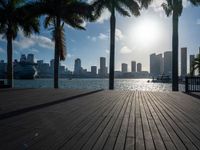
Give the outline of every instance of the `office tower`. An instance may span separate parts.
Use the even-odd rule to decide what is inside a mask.
[[[122,72],[124,73],[128,72],[128,64],[124,63],[122,63],[121,68]]]
[[[91,74],[95,76],[97,75],[97,66],[91,66]]]
[[[142,64],[141,63],[137,63],[137,72],[141,72],[142,70]]]
[[[106,58],[104,57],[100,57],[100,68],[99,73],[100,77],[105,77],[106,75]]]
[[[160,76],[161,75],[162,75],[164,71],[164,60],[162,56],[162,54],[158,54],[157,56],[159,68],[159,72],[158,70]]]
[[[38,60],[37,62],[38,66],[39,64],[43,64],[45,62],[42,60]]]
[[[27,62],[32,63],[34,63],[34,54],[28,54],[27,57]]]
[[[157,65],[156,58],[156,54],[154,53],[155,54],[151,54],[150,57],[150,73],[153,77],[156,76],[157,76],[157,68],[155,66]]]
[[[183,48],[181,48],[181,76],[184,77],[187,75],[187,48],[185,47]]]
[[[131,64],[131,70],[132,74],[134,72],[136,72],[136,61],[132,61]]]
[[[162,54],[158,54],[157,56],[154,52],[154,54],[151,54],[150,57],[150,72],[151,76],[156,77],[160,75],[161,74],[163,74],[163,69],[164,71],[163,66],[163,59]]]
[[[20,62],[26,62],[26,55],[24,54],[22,54],[20,60]]]
[[[190,55],[190,71],[192,71],[192,65],[195,58],[195,55]]]
[[[77,75],[81,75],[82,72],[81,61],[78,57],[75,61],[74,68],[74,74]]]
[[[164,53],[164,74],[167,75],[172,76],[172,52],[171,51],[167,51],[165,52]]]

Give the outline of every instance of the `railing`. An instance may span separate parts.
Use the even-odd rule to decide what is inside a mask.
[[[200,77],[191,77],[189,76],[185,78],[185,92],[189,93],[190,92],[200,92]]]

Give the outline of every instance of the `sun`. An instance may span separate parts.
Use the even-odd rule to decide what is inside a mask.
[[[137,22],[132,25],[131,30],[129,34],[130,34],[130,40],[139,47],[146,48],[151,47],[157,44],[158,44],[159,40],[161,37],[161,32],[162,34],[161,28],[159,22],[158,22],[154,20],[144,19]]]

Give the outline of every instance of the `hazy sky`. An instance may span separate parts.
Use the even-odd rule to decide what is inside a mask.
[[[130,64],[132,60],[142,63],[143,69],[149,71],[149,55],[152,53],[162,53],[165,51],[171,51],[171,17],[167,18],[160,6],[164,0],[157,0],[152,4],[148,10],[143,10],[140,17],[122,17],[117,14],[116,44],[116,70],[121,70],[121,63],[128,63],[130,71]],[[108,11],[105,11],[96,23],[85,23],[86,31],[78,31],[68,27],[65,27],[66,41],[68,57],[62,64],[64,64],[72,71],[74,67],[74,60],[77,58],[81,58],[83,67],[89,70],[91,65],[95,65],[99,66],[99,57],[103,56],[107,58],[107,64],[108,66],[109,50],[109,19],[110,15]],[[54,57],[54,44],[51,40],[51,36],[50,31],[45,29],[42,26],[40,35],[33,35],[29,38],[25,38],[21,32],[19,32],[18,37],[13,43],[14,45],[14,58],[19,59],[21,54],[26,54],[31,53],[35,54],[35,59],[38,60],[42,59],[48,62]],[[194,7],[186,1],[184,1],[184,8],[182,16],[180,17],[179,28],[179,33],[180,47],[188,47],[188,54],[197,54],[200,44],[200,7]],[[6,60],[6,43],[5,39],[2,39],[0,34],[0,59]],[[41,26],[43,21],[41,17]]]

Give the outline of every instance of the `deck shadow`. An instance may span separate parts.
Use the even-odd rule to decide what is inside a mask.
[[[40,109],[54,105],[58,104],[71,100],[82,97],[93,94],[104,90],[102,89],[98,90],[97,90],[81,94],[77,95],[67,98],[56,100],[52,102],[45,103],[33,106],[32,106],[25,108],[20,109],[13,111],[1,114],[0,115],[0,120],[1,120],[13,117],[24,114],[25,113],[36,110]]]
[[[196,94],[198,93],[189,93],[183,92],[183,93],[193,97],[199,99],[200,101],[200,93]]]

